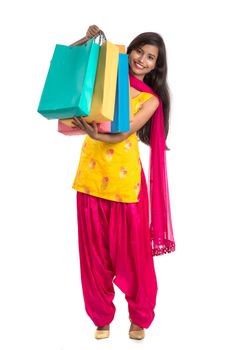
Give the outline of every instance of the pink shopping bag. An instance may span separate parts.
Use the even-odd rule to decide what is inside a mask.
[[[58,122],[58,132],[62,133],[62,134],[70,136],[75,135],[82,135],[86,134],[83,130],[77,127],[74,128],[75,125],[72,122],[73,119],[71,118],[67,118],[69,119],[59,119]],[[97,122],[98,132],[102,133],[106,133],[110,132],[111,128],[111,122],[104,122],[102,123],[98,123]]]

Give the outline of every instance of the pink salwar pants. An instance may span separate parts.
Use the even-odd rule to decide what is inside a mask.
[[[133,323],[144,328],[148,328],[155,317],[154,309],[156,304],[156,298],[158,287],[151,248],[149,227],[148,198],[147,185],[142,167],[141,172],[141,185],[138,203],[129,203],[117,202],[89,195],[81,192],[77,192],[78,247],[79,251],[81,279],[85,308],[86,312],[97,327],[110,324],[114,317],[116,309],[113,301],[115,293],[113,283],[124,293],[128,306],[129,315]]]

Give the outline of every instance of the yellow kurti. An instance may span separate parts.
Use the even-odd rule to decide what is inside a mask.
[[[78,191],[94,196],[114,201],[130,203],[138,202],[138,197],[140,189],[141,179],[141,168],[137,134],[135,132],[123,141],[116,143],[108,143],[94,140],[87,135],[82,145],[80,160],[72,188]],[[131,99],[132,106],[134,115],[138,112],[145,101],[152,97],[151,93],[142,92],[137,96]]]

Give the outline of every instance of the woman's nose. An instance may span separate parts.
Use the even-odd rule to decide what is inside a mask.
[[[139,60],[139,62],[143,63],[144,59],[143,60],[143,56],[140,56],[138,60]]]
[[[139,57],[139,60],[142,64],[144,61],[144,55],[142,53]]]

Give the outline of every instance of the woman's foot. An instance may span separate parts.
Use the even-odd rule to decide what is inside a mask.
[[[137,325],[132,322],[131,321],[131,325],[129,331],[129,337],[132,339],[140,340],[144,338],[145,337],[145,333],[144,328],[141,327]]]
[[[101,327],[97,327],[96,331],[95,332],[95,338],[97,339],[101,339],[108,338],[110,333],[110,325],[108,325]]]

